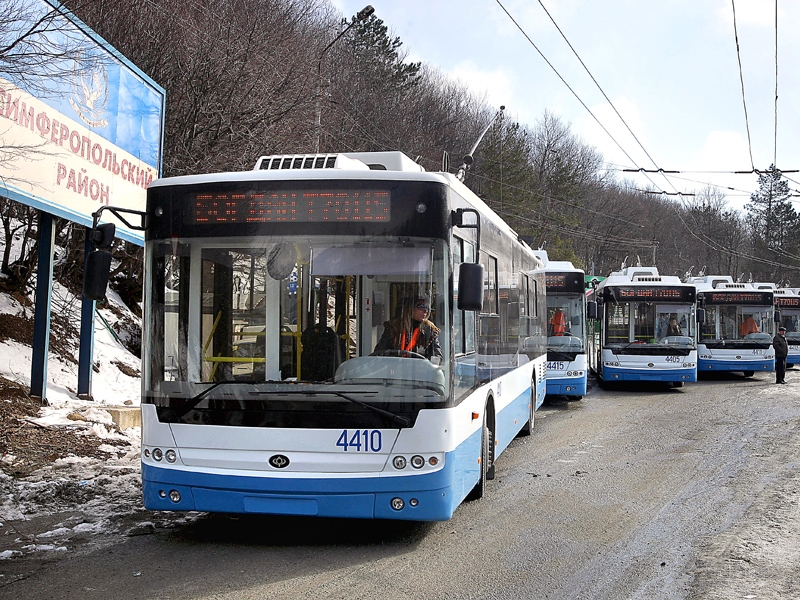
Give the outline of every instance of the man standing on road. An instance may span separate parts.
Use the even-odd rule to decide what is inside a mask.
[[[775,362],[776,384],[785,384],[786,359],[788,354],[788,344],[785,336],[786,328],[781,326],[778,332],[773,339],[773,346],[775,353]]]

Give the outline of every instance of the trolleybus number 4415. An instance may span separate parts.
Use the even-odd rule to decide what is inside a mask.
[[[356,430],[351,433],[350,430],[343,430],[336,443],[336,447],[341,447],[345,452],[352,448],[357,452],[380,452],[382,448],[382,436],[380,430]]]

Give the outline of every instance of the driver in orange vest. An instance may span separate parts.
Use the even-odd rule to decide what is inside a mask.
[[[748,316],[742,324],[740,328],[740,335],[743,337],[751,333],[758,333],[759,331],[758,325],[752,316]]]
[[[557,336],[561,336],[565,334],[567,329],[567,325],[565,313],[559,308],[556,308],[554,313],[551,319],[552,335]]]

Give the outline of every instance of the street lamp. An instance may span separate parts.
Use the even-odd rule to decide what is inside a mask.
[[[332,40],[319,55],[317,67],[317,81],[316,104],[315,133],[315,142],[314,149],[315,155],[319,153],[321,126],[321,85],[322,81],[321,68],[322,61],[326,53],[353,25],[366,19],[374,13],[374,9],[370,4],[359,11],[349,25]]]

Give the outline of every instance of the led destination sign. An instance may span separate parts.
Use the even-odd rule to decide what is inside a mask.
[[[550,292],[566,292],[566,291],[583,293],[585,287],[584,279],[581,274],[571,273],[546,273],[546,290]]]
[[[670,300],[688,302],[694,301],[695,291],[694,287],[629,287],[611,288],[610,294],[618,300]]]
[[[390,192],[383,190],[282,190],[238,192],[193,193],[188,196],[192,209],[191,218],[194,223],[203,224],[264,223],[271,222],[339,222],[343,221],[386,222],[390,220]]]
[[[796,308],[800,307],[800,297],[775,297],[775,306],[783,308]]]
[[[705,292],[704,297],[706,303],[713,304],[743,304],[772,305],[772,294],[769,292]]]

